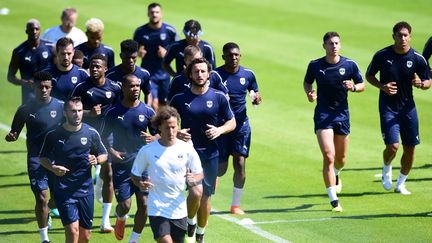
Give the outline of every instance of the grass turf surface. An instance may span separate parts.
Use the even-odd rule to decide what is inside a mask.
[[[415,163],[406,187],[414,193],[408,196],[385,192],[380,185],[380,178],[374,175],[381,173],[381,156],[383,145],[380,135],[377,106],[378,90],[367,84],[365,93],[350,95],[351,131],[347,165],[341,176],[345,188],[339,196],[345,212],[338,214],[331,213],[321,174],[321,156],[313,131],[313,104],[308,103],[302,89],[302,82],[308,61],[324,55],[321,36],[327,31],[334,30],[341,34],[342,55],[356,60],[363,74],[376,51],[392,43],[391,28],[397,21],[406,20],[413,26],[412,47],[421,52],[424,44],[431,33],[430,24],[432,20],[429,1],[416,0],[408,2],[384,0],[325,1],[311,0],[302,1],[282,0],[263,1],[255,0],[201,1],[161,1],[167,22],[174,25],[180,34],[184,21],[192,18],[200,20],[204,33],[203,39],[211,43],[215,49],[218,66],[222,64],[221,51],[223,44],[229,41],[238,42],[242,51],[242,65],[254,69],[264,101],[258,109],[248,108],[253,132],[251,155],[247,163],[247,184],[241,204],[248,214],[241,217],[234,216],[227,219],[232,187],[232,169],[221,179],[217,193],[213,199],[213,205],[219,212],[211,216],[206,234],[206,242],[264,242],[268,240],[235,223],[244,218],[252,219],[257,224],[248,228],[256,231],[260,229],[272,236],[295,242],[323,242],[346,241],[353,242],[376,241],[383,242],[430,241],[432,237],[430,226],[432,222],[431,209],[431,175],[432,127],[428,124],[432,115],[430,91],[414,91],[420,122],[421,145],[417,147]],[[147,21],[146,7],[149,2],[136,1],[51,1],[8,0],[0,2],[0,8],[10,8],[10,15],[0,16],[0,74],[2,78],[0,101],[0,123],[9,125],[20,100],[20,89],[7,82],[6,73],[12,50],[25,39],[25,22],[31,18],[40,19],[43,30],[60,23],[59,14],[64,7],[73,6],[79,10],[78,26],[83,30],[85,21],[91,17],[101,18],[105,23],[104,43],[114,48],[118,64],[119,42],[131,37],[135,28]],[[39,238],[33,212],[34,200],[29,187],[25,161],[25,140],[14,143],[0,142],[0,160],[3,164],[0,174],[0,194],[4,199],[0,201],[0,242],[37,242]],[[114,235],[98,234],[101,211],[101,205],[96,203],[93,242],[115,242]],[[64,242],[64,233],[59,219],[54,219],[53,230],[49,232],[52,242]],[[152,236],[150,228],[146,226],[141,241],[151,240]],[[129,219],[126,232],[128,240],[133,220]],[[400,152],[392,165],[398,167]],[[396,167],[393,176],[397,177]]]

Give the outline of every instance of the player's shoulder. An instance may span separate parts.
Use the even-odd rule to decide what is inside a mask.
[[[141,76],[143,75],[147,75],[150,76],[150,75],[149,71],[141,67],[137,66],[136,67],[135,72]]]
[[[176,32],[177,32],[175,27],[174,26],[169,24],[165,22],[162,23],[164,24],[162,24],[165,29],[174,34],[176,34]]]
[[[101,44],[101,47],[105,50],[109,52],[114,52],[113,48],[107,45],[103,44]]]

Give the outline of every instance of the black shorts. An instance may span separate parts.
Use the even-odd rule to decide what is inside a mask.
[[[164,217],[156,216],[149,216],[150,224],[153,234],[154,239],[156,240],[161,237],[165,235],[171,235],[172,240],[175,242],[183,243],[186,234],[187,228],[187,218],[175,219],[169,219]]]

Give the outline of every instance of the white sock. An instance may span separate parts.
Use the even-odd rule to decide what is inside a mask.
[[[201,228],[200,226],[197,226],[196,234],[204,234],[205,230],[205,227]]]
[[[336,169],[334,166],[334,172],[335,176],[338,176],[342,170],[343,168],[343,167],[339,169]]]
[[[333,187],[326,188],[327,192],[331,202],[335,200],[338,200],[338,198],[336,194],[336,186],[331,186]]]
[[[406,180],[408,175],[403,175],[405,174],[400,173],[396,183],[396,188],[400,187],[400,186],[404,185],[404,184]]]
[[[240,204],[241,197],[243,190],[243,188],[238,188],[234,187],[233,190],[232,198],[232,202],[231,206],[239,206]]]
[[[45,241],[49,241],[48,234],[48,227],[43,227],[45,228],[40,228],[39,231],[40,236],[41,240],[41,242]]]
[[[195,225],[196,223],[196,219],[194,216],[191,220],[188,216],[187,221],[187,223],[190,225]]]
[[[122,221],[126,221],[128,217],[128,214],[123,215],[125,216],[118,216],[117,214],[117,218]]]
[[[384,163],[383,168],[383,175],[389,173],[390,171],[390,174],[392,170],[392,166],[390,165],[385,165]]]
[[[140,237],[141,234],[139,233],[137,233],[133,231],[131,234],[130,238],[129,243],[137,243],[139,241]]]
[[[101,165],[99,164],[95,166],[95,173],[94,171],[95,175],[99,176],[101,168]]]
[[[103,203],[103,207],[102,218],[101,222],[104,227],[110,226],[110,213],[112,205],[112,203]]]

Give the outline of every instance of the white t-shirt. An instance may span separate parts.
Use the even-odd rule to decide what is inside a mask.
[[[72,39],[74,43],[74,47],[78,46],[78,45],[87,41],[87,37],[85,33],[81,30],[79,28],[75,27],[72,28],[71,32],[67,33],[63,32],[60,27],[61,26],[57,26],[50,28],[45,31],[42,37],[43,40],[46,40],[56,44],[57,40],[63,37],[68,37]]]
[[[194,175],[203,171],[199,157],[194,148],[189,144],[177,139],[174,145],[167,147],[161,145],[159,141],[155,141],[141,148],[138,153],[134,162],[131,172],[134,175],[140,177],[145,169],[148,171],[148,175],[153,186],[149,191],[148,202],[148,216],[159,216],[171,219],[180,219],[187,216],[186,198],[184,192],[186,184],[185,174],[189,168]]]

